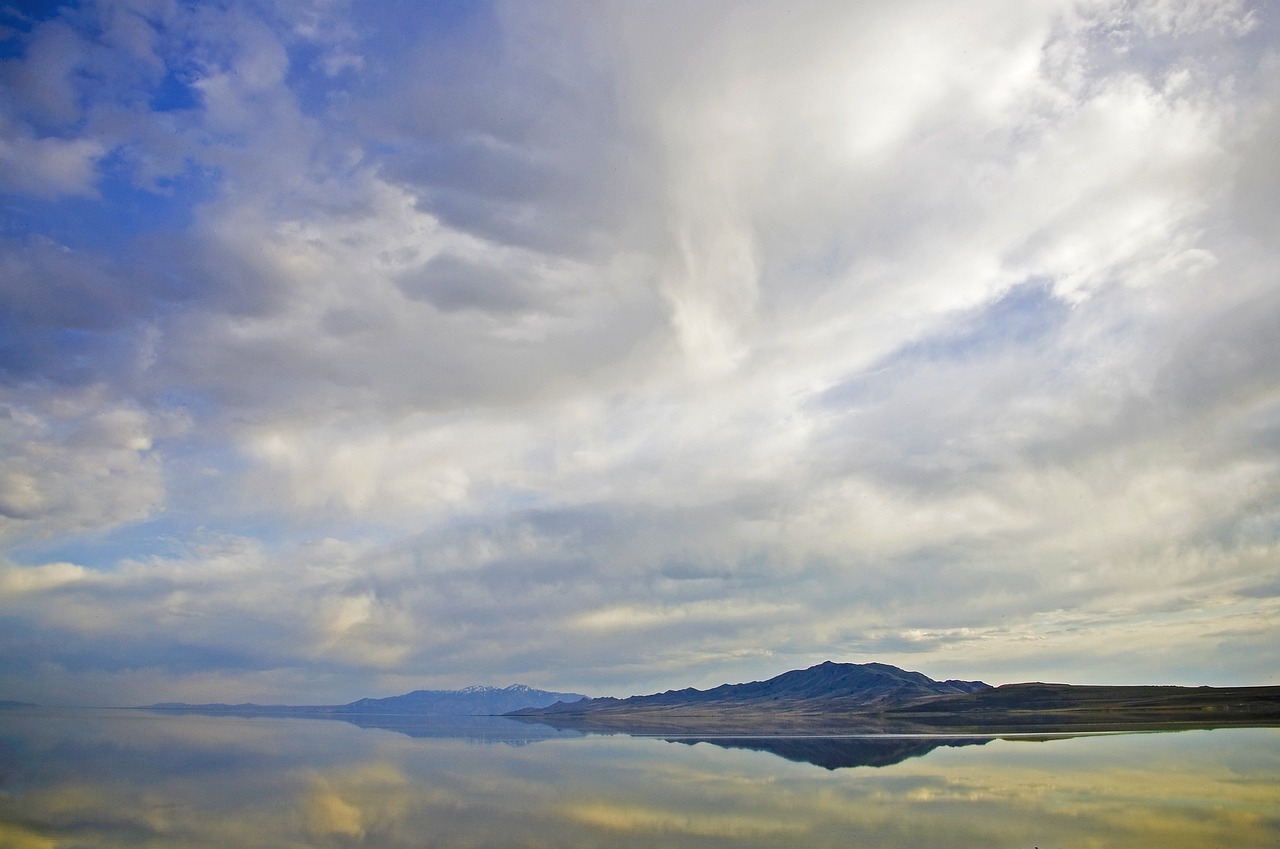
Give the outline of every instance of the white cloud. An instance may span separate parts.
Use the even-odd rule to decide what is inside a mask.
[[[86,103],[87,134],[58,143],[138,149],[130,174],[158,185],[187,157],[218,176],[185,230],[96,255],[35,240],[8,246],[7,308],[28,326],[10,393],[3,500],[11,533],[58,535],[187,509],[224,524],[268,525],[283,539],[170,558],[127,558],[102,581],[58,584],[64,567],[17,573],[34,588],[11,608],[34,631],[117,636],[129,646],[101,663],[205,688],[242,668],[250,690],[306,663],[334,690],[422,675],[461,684],[533,670],[568,688],[760,670],[760,664],[886,653],[959,664],[958,677],[1032,666],[1040,656],[1069,671],[1076,651],[1124,664],[1106,642],[1137,631],[1190,645],[1221,613],[1226,645],[1242,645],[1271,628],[1266,563],[1276,537],[1275,269],[1273,176],[1275,63],[1241,40],[1274,41],[1265,21],[1241,5],[1148,3],[778,4],[505,7],[440,34],[410,19],[357,26],[341,7],[295,3],[259,20],[249,8],[178,15],[198,46],[188,72],[199,102],[166,118],[134,110],[108,134],[105,109]],[[166,31],[129,22],[117,34],[143,79],[175,56]],[[95,340],[91,389],[57,341],[71,327]],[[56,86],[30,92],[21,119],[64,102]],[[64,387],[55,400],[35,389],[42,377]]]
[[[1246,34],[1257,24],[1257,9],[1252,9],[1241,0],[1229,0],[1223,3],[1212,0],[1145,0],[1134,5],[1132,12],[1134,22],[1140,28],[1149,32],[1162,35],[1185,36],[1208,30],[1217,30],[1238,36]]]
[[[0,573],[0,592],[14,595],[51,589],[82,580],[93,573],[73,563],[59,562],[44,564],[33,567],[9,567]]]
[[[33,138],[29,136],[12,136],[0,139],[0,184],[9,190],[51,199],[72,195],[85,195],[92,196],[96,194],[97,163],[107,151],[100,143],[87,139]]]
[[[176,422],[155,421],[148,413],[130,405],[115,405],[101,386],[48,395],[33,406],[33,393],[27,393],[20,399],[6,391],[0,411],[0,445],[4,448],[0,462],[0,536],[22,541],[103,528],[146,518],[165,504],[165,489],[160,456],[152,449],[155,435],[171,432]]]

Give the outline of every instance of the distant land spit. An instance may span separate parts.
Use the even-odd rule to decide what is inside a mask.
[[[164,703],[144,706],[147,710],[180,711],[208,714],[313,716],[343,718],[353,716],[494,716],[526,708],[536,708],[564,702],[572,702],[588,698],[581,694],[545,691],[518,684],[507,687],[473,686],[458,690],[420,690],[402,695],[384,698],[365,698],[343,705],[309,705],[208,704]]]

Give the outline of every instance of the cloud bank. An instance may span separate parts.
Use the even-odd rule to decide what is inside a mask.
[[[689,4],[248,2],[194,7],[159,0],[64,5],[37,18],[4,12],[0,66],[0,696],[41,701],[341,701],[417,688],[512,682],[604,694],[759,678],[826,659],[893,662],[941,677],[1091,682],[1276,683],[1280,544],[1280,168],[1280,22],[1267,4],[1242,2],[709,3]]]

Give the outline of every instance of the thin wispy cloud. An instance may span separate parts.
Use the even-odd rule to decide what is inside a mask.
[[[825,659],[891,662],[950,678],[1274,684],[1280,527],[1280,159],[1280,21],[1267,3],[1092,0],[870,3],[382,3],[117,1],[2,12],[0,63],[0,696],[41,701],[331,701],[480,682],[617,694],[763,677]]]

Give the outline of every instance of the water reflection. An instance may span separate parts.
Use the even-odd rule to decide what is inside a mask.
[[[465,736],[411,736],[334,721],[150,715],[132,712],[0,712],[0,847],[147,846],[185,847],[420,846],[767,846],[1130,847],[1275,846],[1280,839],[1280,730],[1263,728],[1049,740],[944,741],[930,752],[892,748],[938,741],[678,740],[611,735],[535,739],[512,736],[500,724],[488,735],[471,726]]]
[[[555,728],[548,725],[518,721],[500,716],[446,716],[387,714],[345,714],[339,715],[306,718],[329,722],[336,721],[348,723],[363,728],[389,730],[412,737],[461,739],[482,743],[503,743],[519,745],[550,739],[582,737],[585,733],[571,729]],[[263,715],[243,714],[248,717],[259,718]]]
[[[874,767],[888,766],[911,758],[923,756],[940,747],[959,747],[985,744],[994,738],[984,737],[962,737],[956,738],[895,736],[861,737],[782,736],[778,737],[667,737],[667,741],[691,744],[702,742],[725,748],[767,752],[791,761],[816,765],[830,770],[869,766]]]

